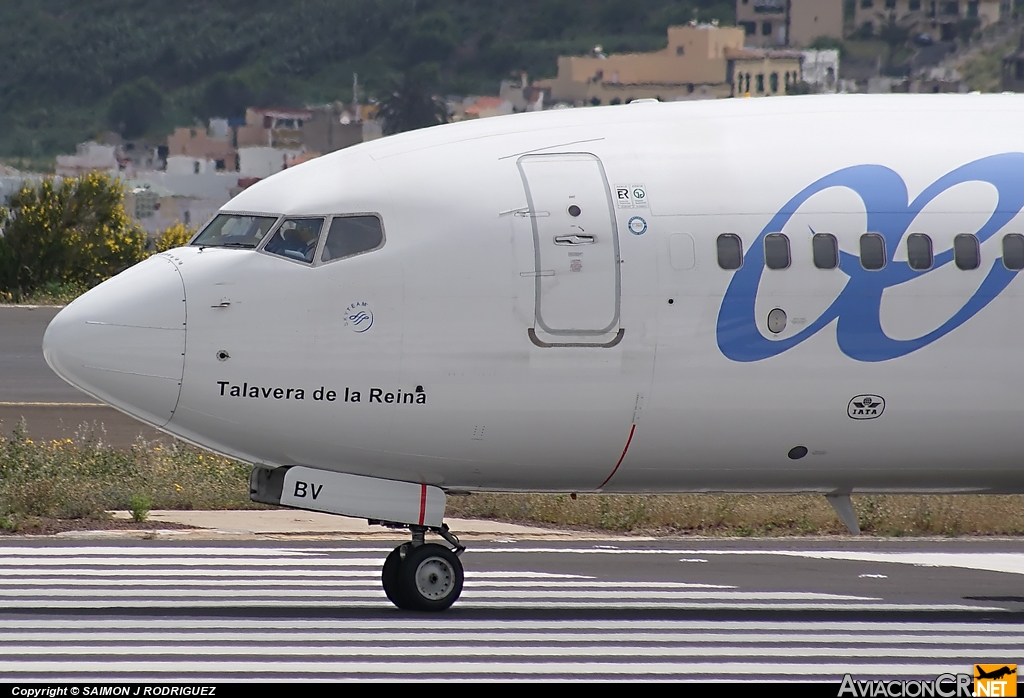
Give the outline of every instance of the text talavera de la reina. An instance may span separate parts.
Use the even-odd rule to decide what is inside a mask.
[[[229,381],[217,381],[219,396],[226,397],[277,400],[307,400],[307,393],[312,401],[382,404],[406,404],[425,405],[427,401],[427,393],[419,386],[415,391],[387,390],[377,387],[370,387],[364,391],[347,387],[338,391],[321,386],[311,390],[298,387],[263,386],[246,382],[236,384]]]

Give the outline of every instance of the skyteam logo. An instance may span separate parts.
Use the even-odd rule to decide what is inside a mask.
[[[373,314],[368,304],[364,300],[350,304],[345,310],[343,324],[351,329],[354,333],[361,333],[365,332],[371,328],[373,324]]]
[[[927,272],[913,271],[906,262],[893,261],[898,245],[917,216],[928,203],[955,185],[970,182],[989,183],[999,195],[995,209],[977,231],[972,231],[982,243],[997,233],[1024,208],[1024,153],[1003,153],[968,163],[939,178],[911,202],[905,182],[895,171],[881,165],[861,165],[840,170],[816,181],[784,205],[750,247],[742,268],[735,272],[722,303],[717,324],[717,342],[723,354],[734,361],[753,362],[781,354],[806,340],[836,320],[837,347],[847,356],[857,361],[880,362],[903,356],[935,342],[977,314],[1011,283],[1017,272],[1008,270],[1000,263],[994,264],[974,294],[944,324],[914,339],[893,339],[883,331],[880,318],[883,292],[953,262],[952,249],[936,254],[933,267]],[[884,268],[875,272],[863,269],[855,255],[840,251],[840,271],[849,278],[842,291],[821,315],[811,321],[800,332],[781,339],[769,339],[760,332],[755,314],[755,302],[764,267],[764,238],[766,234],[781,232],[803,203],[816,194],[834,187],[848,188],[858,195],[866,207],[867,231],[880,233],[885,239],[888,261]]]

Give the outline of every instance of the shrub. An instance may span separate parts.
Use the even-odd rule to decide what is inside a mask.
[[[0,209],[0,226],[4,227],[0,241],[0,289],[17,301],[50,284],[90,287],[142,260],[146,255],[146,233],[128,218],[123,205],[124,189],[119,181],[101,173],[91,173],[75,178],[45,178],[38,186],[27,184],[11,198],[6,209]]]
[[[177,222],[164,230],[156,237],[155,241],[156,251],[161,252],[175,248],[185,246],[196,232],[196,228]]]

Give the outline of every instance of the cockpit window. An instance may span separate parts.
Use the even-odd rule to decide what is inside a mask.
[[[220,214],[213,219],[191,244],[194,246],[254,248],[259,244],[276,221],[277,217],[228,214]]]
[[[325,219],[321,217],[315,218],[294,218],[285,220],[264,247],[265,252],[308,263],[313,261],[319,238]]]
[[[332,220],[325,245],[321,254],[321,262],[329,262],[378,248],[383,244],[383,232],[380,219],[375,216],[367,215],[336,217]]]

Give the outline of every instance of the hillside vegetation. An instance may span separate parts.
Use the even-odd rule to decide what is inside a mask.
[[[513,71],[526,70],[531,77],[553,76],[558,54],[583,53],[599,43],[608,51],[650,50],[664,47],[665,27],[694,19],[734,21],[734,3],[729,0],[409,0],[182,0],[169,4],[158,0],[37,0],[32,3],[0,3],[0,156],[37,158],[72,150],[75,143],[109,127],[129,136],[162,136],[173,126],[212,116],[238,116],[246,106],[284,106],[351,98],[352,72],[357,72],[370,97],[383,91],[393,78],[416,66],[441,92],[457,94],[496,93],[498,82]]]

